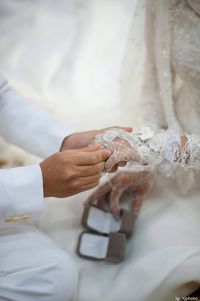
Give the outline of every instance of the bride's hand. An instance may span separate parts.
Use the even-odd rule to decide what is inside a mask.
[[[134,215],[137,215],[139,211],[143,201],[149,192],[152,186],[154,179],[154,171],[150,171],[134,172],[119,172],[107,182],[99,187],[92,195],[88,198],[87,203],[96,203],[100,208],[104,208],[107,202],[109,206],[112,213],[116,217],[120,215],[120,208],[119,204],[122,199],[123,193],[128,190],[132,193],[131,195],[132,199],[131,210]]]
[[[123,130],[127,132],[131,132],[133,128],[129,127],[120,127],[114,126],[112,127],[106,128],[98,130],[93,130],[82,132],[77,132],[70,135],[66,137],[65,138],[62,143],[60,151],[62,151],[74,149],[78,149],[83,148],[88,146],[95,137],[95,136],[103,133],[109,130],[114,128],[118,128]]]
[[[83,132],[78,132],[70,135],[65,138],[62,143],[60,151],[62,151],[82,148],[87,146],[94,140],[95,136],[103,133],[114,128],[118,128],[127,132],[132,132],[132,128],[130,127],[120,127],[114,126],[112,127],[106,128],[98,130],[95,130]],[[117,171],[118,167],[121,166],[125,166],[126,164],[125,160],[113,160],[114,158],[112,155],[111,161],[108,162],[109,168],[109,172],[113,172]]]
[[[110,171],[114,169],[112,168],[117,165],[119,165],[123,162],[134,162],[136,163],[140,161],[140,158],[129,143],[129,142],[125,140],[120,138],[115,138],[107,147],[107,149],[111,151],[112,153],[108,160],[106,161],[105,166],[106,171]]]

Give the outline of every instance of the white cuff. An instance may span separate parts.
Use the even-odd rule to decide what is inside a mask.
[[[0,220],[5,220],[10,217],[22,217],[26,215],[31,215],[42,211],[44,206],[43,187],[43,180],[41,170],[39,165],[31,165],[33,166],[17,167],[18,168],[4,169],[0,170]]]

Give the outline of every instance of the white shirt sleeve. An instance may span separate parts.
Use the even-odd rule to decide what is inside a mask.
[[[43,182],[41,170],[39,165],[34,165],[30,166],[27,166],[8,169],[4,169],[0,170],[0,221],[5,219],[9,217],[22,217],[25,215],[32,215],[41,212],[43,209],[44,204],[43,189]]]
[[[8,142],[16,145],[40,157],[44,158],[58,151],[64,138],[74,131],[65,124],[60,122],[38,107],[30,103],[16,92],[15,90],[10,87],[4,77],[0,74],[0,135]]]
[[[0,74],[0,135],[3,136],[5,140],[22,148],[27,151],[44,158],[54,153],[59,151],[63,138],[72,133],[71,129],[65,125],[57,121],[42,110],[33,105],[21,97],[15,90],[10,87],[4,77]],[[43,182],[41,170],[39,165],[35,165],[31,166],[21,167],[0,170],[0,220],[11,221],[19,219],[25,215],[30,215],[42,211],[44,199],[43,194]]]

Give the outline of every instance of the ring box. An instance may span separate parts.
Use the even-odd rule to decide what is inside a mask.
[[[104,260],[114,262],[120,262],[123,260],[125,252],[126,235],[122,233],[110,233],[107,235],[102,235],[98,233],[83,231],[79,237],[78,245],[77,248],[77,252],[80,257],[85,258],[91,260],[99,261]]]
[[[106,210],[98,208],[96,205],[85,204],[81,222],[81,224],[86,230],[93,231],[98,232],[96,233],[108,234],[111,232],[119,233],[123,233],[127,236],[125,237],[130,237],[133,231],[134,224],[135,218],[133,214],[129,211],[125,209],[121,209],[121,215],[118,219],[113,216],[112,213]]]
[[[93,204],[86,203],[84,206],[84,209],[81,221],[81,225],[87,230],[80,234],[77,247],[77,252],[80,257],[92,260],[100,261],[103,260],[109,261],[117,263],[122,261],[125,253],[125,249],[126,239],[131,236],[133,230],[135,218],[133,214],[129,211],[125,209],[121,209],[121,215],[118,219],[113,216],[108,210],[102,209]]]

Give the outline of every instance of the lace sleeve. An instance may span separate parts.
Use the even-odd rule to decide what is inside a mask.
[[[187,141],[186,145],[183,148],[181,152],[181,156],[180,165],[186,170],[191,169],[189,170],[193,170],[200,171],[200,135],[193,134],[191,135],[186,135]]]
[[[117,128],[111,129],[103,133],[96,136],[95,143],[101,143],[106,148],[111,150],[112,154],[106,163],[106,169],[109,170],[116,164],[122,161],[130,162],[138,165],[150,165],[157,166],[159,170],[167,176],[171,175],[175,169],[179,166],[186,170],[195,170],[200,171],[200,135],[187,135],[186,137],[187,141],[184,147],[182,147],[181,138],[178,130],[171,128],[167,130],[160,130],[155,132],[148,127],[143,127],[143,128],[133,133],[129,133]]]

